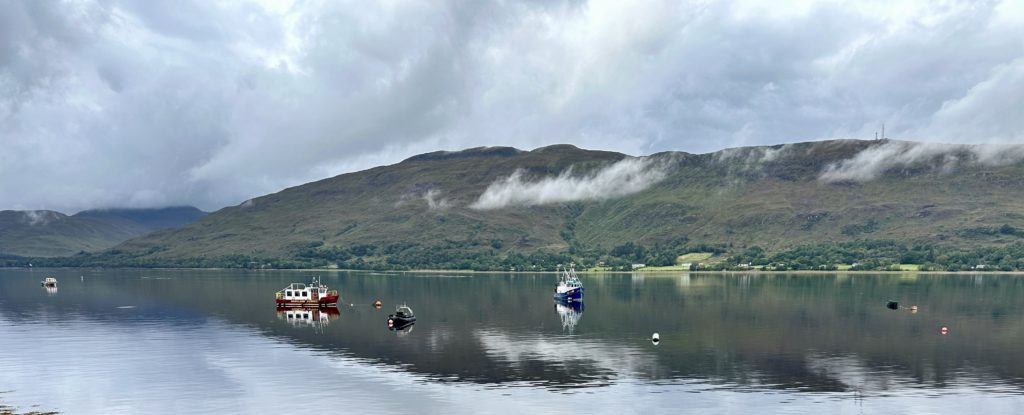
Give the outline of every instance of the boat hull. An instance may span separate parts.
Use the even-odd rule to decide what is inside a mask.
[[[416,317],[405,317],[389,316],[388,321],[388,327],[403,327],[416,321]]]
[[[575,288],[562,292],[555,291],[554,295],[554,299],[562,301],[573,301],[582,300],[584,292],[583,286],[578,288]]]
[[[415,323],[415,321],[409,321],[399,324],[395,324],[388,326],[389,330],[396,331],[402,331],[412,327]]]
[[[317,300],[303,300],[287,299],[279,298],[275,300],[278,307],[329,307],[336,306],[340,295],[329,295],[331,296],[326,296]]]

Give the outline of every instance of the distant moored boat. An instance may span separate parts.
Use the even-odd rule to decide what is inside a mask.
[[[574,269],[570,267],[563,270],[558,284],[556,287],[554,294],[554,299],[562,301],[567,301],[582,300],[584,292],[583,286]]]
[[[397,307],[395,313],[388,316],[387,324],[389,328],[395,329],[399,329],[403,328],[407,325],[412,324],[417,320],[412,309],[404,304]]]
[[[57,285],[57,280],[53,277],[46,277],[41,283],[42,286],[51,287],[56,287]]]

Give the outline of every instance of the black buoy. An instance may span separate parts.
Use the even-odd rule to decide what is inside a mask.
[[[886,307],[890,309],[895,310],[899,309],[899,305],[898,302],[894,301],[888,301],[886,305]]]

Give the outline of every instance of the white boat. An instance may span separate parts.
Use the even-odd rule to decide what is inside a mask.
[[[42,286],[49,287],[56,287],[57,285],[57,280],[53,277],[46,277],[41,283]]]

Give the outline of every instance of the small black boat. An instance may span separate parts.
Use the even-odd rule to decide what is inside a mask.
[[[415,322],[416,318],[411,308],[406,305],[397,306],[395,313],[389,315],[387,321],[388,327],[404,326],[409,323]]]
[[[398,324],[388,327],[389,331],[393,331],[396,335],[401,336],[408,335],[406,334],[410,333],[415,325],[415,322],[405,322],[407,323]]]

